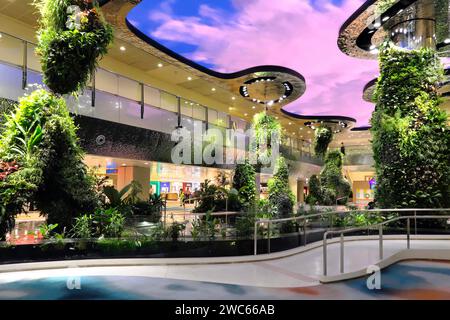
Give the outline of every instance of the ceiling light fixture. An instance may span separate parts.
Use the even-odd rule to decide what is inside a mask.
[[[120,51],[126,51],[126,47],[124,46],[120,46],[119,50],[120,48]]]
[[[450,38],[448,38],[444,40],[445,45],[446,44],[450,44]]]
[[[189,81],[193,80],[192,79],[192,77],[188,76],[187,79]]]
[[[214,88],[211,89],[213,92],[216,91],[216,88],[212,87]]]
[[[163,65],[162,63],[158,63],[158,65],[156,65],[160,68],[164,66]]]

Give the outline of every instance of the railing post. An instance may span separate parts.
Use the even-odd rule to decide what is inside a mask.
[[[340,238],[340,273],[343,273],[344,271],[344,235],[345,234],[341,233]]]
[[[257,255],[257,231],[258,221],[255,221],[254,230],[254,255]]]
[[[327,276],[327,236],[325,232],[323,242],[323,275],[326,276]]]
[[[407,218],[407,249],[410,249],[410,218]]]
[[[303,228],[304,240],[304,246],[306,246],[307,242],[307,238],[306,240],[307,235],[306,230],[307,223],[307,219],[305,217],[304,220]]]
[[[27,57],[28,49],[27,41],[23,40],[23,55],[22,74],[22,89],[25,90],[27,85],[27,77],[28,61]]]
[[[414,228],[415,226],[415,235],[417,235],[417,220],[416,215],[417,217],[417,212],[418,211],[414,210],[415,224]]]
[[[95,107],[96,97],[96,84],[95,75],[96,77],[95,69],[91,74],[91,107]]]
[[[271,223],[269,219],[268,226],[268,253],[270,253],[270,239]]]
[[[382,260],[383,258],[383,227],[381,224],[379,227],[379,260]]]

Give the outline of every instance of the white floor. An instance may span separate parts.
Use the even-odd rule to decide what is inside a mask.
[[[0,273],[0,283],[34,278],[55,277],[68,277],[94,275],[143,276],[176,279],[191,280],[265,287],[299,287],[315,285],[319,284],[318,278],[323,273],[323,248],[319,247],[314,249],[288,257],[271,260],[254,262],[187,265],[166,265],[97,267],[52,269],[31,271]],[[378,240],[373,240],[345,241],[345,272],[360,270],[378,261]],[[450,249],[450,240],[411,240],[411,248],[418,249]],[[328,245],[328,275],[339,274],[339,267],[340,247],[338,243]],[[406,240],[384,240],[384,259],[406,248]]]

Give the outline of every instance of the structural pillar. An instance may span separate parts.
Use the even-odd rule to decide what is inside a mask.
[[[118,168],[117,183],[117,189],[120,190],[124,187],[129,184],[133,181],[136,181],[140,183],[142,187],[142,192],[138,197],[143,200],[148,200],[149,195],[150,183],[150,167],[128,166],[122,166]]]

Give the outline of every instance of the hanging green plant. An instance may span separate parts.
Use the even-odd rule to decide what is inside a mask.
[[[316,156],[320,157],[324,157],[329,145],[331,142],[333,138],[333,134],[331,128],[330,128],[326,126],[319,126],[315,131],[314,149]]]
[[[448,207],[450,203],[450,132],[445,111],[440,108],[440,100],[437,83],[443,80],[443,67],[437,54],[434,50],[427,48],[416,50],[400,50],[386,43],[381,49],[379,58],[381,74],[378,80],[375,95],[377,102],[376,108],[371,118],[373,140],[372,144],[374,155],[377,183],[375,197],[378,206],[391,208],[400,207],[418,208],[431,207]]]
[[[275,146],[280,144],[282,137],[282,127],[278,120],[274,117],[270,115],[264,111],[254,115],[252,123],[252,128],[254,132],[255,139],[254,144],[252,148],[255,152],[259,163],[266,164],[270,163],[270,159],[272,155],[272,151]]]
[[[104,19],[99,10],[97,1],[89,0],[37,0],[35,3],[41,13],[40,28],[38,35],[37,53],[41,56],[41,64],[44,76],[43,81],[55,94],[66,94],[76,92],[84,88],[88,82],[98,63],[98,59],[107,53],[107,49],[113,38],[113,31],[111,27]]]

